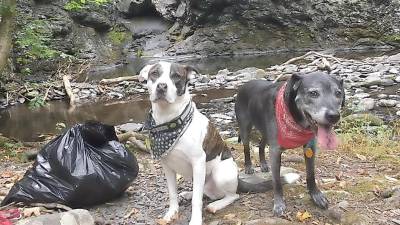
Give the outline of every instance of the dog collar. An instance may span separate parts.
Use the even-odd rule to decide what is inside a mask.
[[[284,100],[284,95],[286,86],[285,82],[280,88],[277,94],[275,105],[275,113],[278,131],[278,144],[285,149],[289,149],[299,147],[304,145],[307,143],[315,136],[311,129],[306,129],[302,127],[295,121],[290,112]]]
[[[157,125],[152,115],[152,111],[150,110],[147,121],[145,123],[143,129],[149,131],[150,150],[152,155],[152,158],[158,160],[166,156],[174,147],[179,139],[183,134],[192,120],[194,110],[193,103],[190,101],[180,115],[174,119],[168,122],[161,124]]]

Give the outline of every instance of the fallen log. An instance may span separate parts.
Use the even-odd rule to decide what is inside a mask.
[[[100,84],[109,84],[116,83],[124,81],[139,81],[137,75],[133,76],[127,76],[115,78],[107,79],[102,79],[100,82]]]
[[[69,102],[71,107],[75,106],[75,101],[76,99],[74,94],[73,93],[71,85],[69,80],[69,76],[63,76],[63,81],[66,92],[70,100]]]

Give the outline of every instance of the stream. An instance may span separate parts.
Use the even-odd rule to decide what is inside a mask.
[[[23,141],[37,141],[41,140],[41,135],[46,134],[52,134],[60,132],[58,123],[65,124],[67,128],[76,123],[83,122],[87,120],[97,120],[109,124],[118,125],[130,122],[137,123],[142,123],[146,117],[149,107],[149,103],[146,95],[138,95],[136,96],[130,96],[129,99],[115,100],[106,102],[102,101],[89,103],[78,106],[73,111],[69,109],[69,104],[65,101],[53,101],[48,103],[47,106],[36,109],[31,109],[25,104],[17,105],[0,111],[0,133],[5,136]],[[190,65],[195,65],[202,74],[215,74],[220,70],[226,68],[232,71],[248,67],[256,67],[264,69],[272,65],[280,64],[296,56],[304,54],[302,53],[294,54],[280,54],[256,56],[226,57],[195,58],[183,59],[177,60]],[[137,74],[144,65],[155,60],[149,59],[132,60],[127,64],[107,69],[102,68],[87,74],[87,80],[93,80],[131,75]],[[194,93],[194,101],[198,103],[206,103],[213,99],[223,98],[233,96],[237,90],[214,89]],[[335,54],[340,57],[353,58],[361,58],[384,55],[384,52],[372,52],[362,53],[356,52],[348,53]],[[391,91],[396,92],[399,86],[393,86],[393,88],[387,90],[389,95]],[[200,109],[202,104],[197,104]]]

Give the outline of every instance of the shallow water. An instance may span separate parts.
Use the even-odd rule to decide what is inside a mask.
[[[94,120],[113,125],[117,125],[129,122],[142,123],[145,119],[150,106],[146,96],[142,96],[126,101],[96,102],[76,107],[73,111],[69,109],[69,104],[65,101],[54,101],[44,107],[32,110],[26,105],[19,105],[0,112],[0,132],[5,136],[24,141],[35,141],[40,140],[39,136],[42,134],[52,134],[61,132],[57,128],[56,123],[63,123],[69,127],[74,124],[83,122],[89,120]],[[209,90],[205,92],[195,93],[194,101],[198,103],[208,102],[212,99],[233,96],[236,91],[232,90]]]

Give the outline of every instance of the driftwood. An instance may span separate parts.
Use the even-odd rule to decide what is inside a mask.
[[[339,63],[340,63],[340,60],[337,58],[333,56],[320,53],[314,51],[310,51],[303,55],[298,57],[293,58],[289,60],[282,64],[280,65],[285,65],[292,64],[294,62],[304,59],[309,56],[311,55],[315,55],[320,57],[329,58],[333,59],[334,60]]]
[[[138,76],[134,75],[136,76],[128,76],[115,78],[107,79],[102,79],[100,82],[100,84],[109,84],[116,83],[124,81],[139,81],[138,78]]]
[[[329,58],[334,60],[338,63],[342,62],[337,58],[333,56],[320,53],[312,51],[310,51],[303,55],[298,57],[293,58],[289,60],[282,64],[280,65],[282,66],[294,63],[295,62],[304,59],[309,56],[314,55],[321,57],[308,64],[307,66],[313,65],[317,65],[317,68],[321,70],[325,70],[329,71],[331,70],[331,66],[328,60],[326,59]],[[283,74],[283,73],[276,77],[276,79],[272,82],[276,83],[276,82],[281,80],[282,77],[286,75],[286,74]]]
[[[69,76],[63,76],[63,81],[66,92],[70,100],[70,102],[69,100],[70,106],[75,106],[75,95],[73,93],[71,85],[69,80]]]

